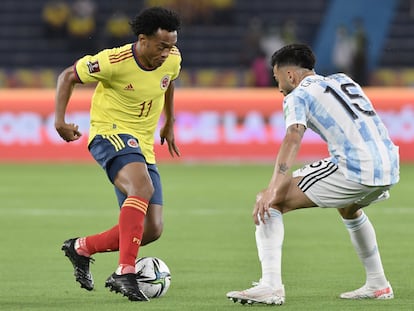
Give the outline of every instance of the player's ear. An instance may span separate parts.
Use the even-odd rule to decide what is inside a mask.
[[[138,37],[138,42],[140,42],[145,43],[145,42],[147,39],[146,35],[142,34],[139,34]]]
[[[287,73],[288,81],[292,84],[293,84],[295,80],[294,73],[292,70],[288,70]]]

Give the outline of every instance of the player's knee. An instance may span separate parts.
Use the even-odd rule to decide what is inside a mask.
[[[153,185],[152,182],[148,183],[146,186],[146,190],[148,194],[150,200],[151,196],[152,197],[155,190]]]
[[[148,201],[150,200],[154,192],[154,188],[151,182],[147,182],[147,183],[134,186],[131,188],[128,194],[128,196],[137,196],[142,198]]]
[[[162,234],[163,230],[163,222],[162,220],[158,220],[154,225],[153,223],[152,230],[152,238],[154,241],[158,239]]]
[[[161,237],[163,230],[163,223],[162,221],[158,221],[158,222],[150,224],[146,224],[145,228],[141,245],[145,245],[155,241],[159,239]]]
[[[352,206],[351,207],[341,208],[337,209],[340,214],[342,218],[347,219],[354,219],[360,216],[361,214],[361,210],[358,208],[360,207]]]

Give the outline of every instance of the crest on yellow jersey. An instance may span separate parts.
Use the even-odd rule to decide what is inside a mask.
[[[162,90],[166,90],[168,88],[170,81],[170,76],[168,75],[166,75],[161,79],[160,86]]]

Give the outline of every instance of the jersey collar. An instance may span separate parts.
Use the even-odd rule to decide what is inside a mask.
[[[132,47],[132,52],[135,60],[140,69],[144,70],[145,71],[152,71],[156,69],[157,68],[148,68],[143,65],[139,60],[137,53],[137,42],[135,42],[134,44],[133,42],[131,49]]]

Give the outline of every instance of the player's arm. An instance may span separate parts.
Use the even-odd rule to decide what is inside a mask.
[[[76,140],[80,138],[81,134],[78,129],[78,125],[71,123],[69,124],[65,122],[65,117],[66,109],[74,87],[76,83],[80,83],[80,82],[75,72],[74,66],[71,66],[62,71],[59,76],[57,82],[56,92],[55,99],[55,128],[58,133],[64,140],[68,142]]]
[[[161,143],[162,145],[166,139],[168,146],[169,152],[174,158],[174,154],[180,156],[179,150],[175,143],[174,132],[174,124],[175,120],[174,115],[174,90],[175,86],[174,85],[174,81],[171,81],[169,86],[165,94],[165,102],[164,106],[165,122],[164,126],[161,128],[160,133]]]
[[[291,182],[291,176],[290,171],[295,162],[306,127],[301,124],[292,124],[288,128],[279,150],[275,165],[273,174],[268,186],[268,187],[257,196],[256,203],[253,212],[253,216],[255,224],[259,224],[259,220],[258,215],[263,221],[265,214],[269,213],[268,209],[284,201]]]

